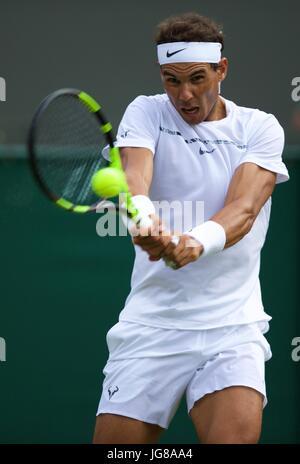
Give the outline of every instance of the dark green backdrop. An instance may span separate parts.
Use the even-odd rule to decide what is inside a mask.
[[[33,183],[24,160],[2,161],[0,163],[0,178],[2,205],[0,219],[1,241],[1,296],[0,335],[7,340],[7,361],[0,363],[0,443],[81,443],[90,441],[98,399],[101,391],[102,373],[107,354],[105,336],[108,328],[115,323],[129,288],[129,279],[133,256],[130,240],[126,237],[99,238],[96,233],[97,215],[74,215],[63,212],[44,199]],[[265,308],[274,317],[268,337],[273,349],[273,358],[267,365],[269,404],[265,411],[263,442],[283,443],[300,442],[299,363],[293,362],[291,356],[293,338],[300,335],[299,298],[298,294],[299,270],[298,266],[299,246],[298,236],[299,210],[296,200],[300,178],[300,164],[289,163],[292,179],[289,183],[278,186],[273,197],[273,210],[269,235],[263,254],[261,274]],[[162,439],[166,443],[193,443],[196,439],[187,415],[184,401],[170,428]]]
[[[223,24],[226,36],[225,54],[230,60],[230,70],[222,95],[244,106],[258,107],[274,113],[285,128],[289,150],[291,181],[277,187],[273,197],[273,209],[269,234],[262,256],[262,285],[265,308],[274,317],[268,337],[273,349],[273,358],[267,365],[269,404],[266,408],[262,443],[300,443],[300,419],[299,380],[300,364],[291,360],[292,338],[300,336],[300,323],[298,295],[299,279],[299,211],[300,151],[294,146],[300,143],[300,133],[291,125],[291,118],[297,104],[291,100],[291,79],[300,74],[299,60],[297,56],[299,1],[289,0],[284,2],[238,1],[155,0],[151,2],[138,0],[104,2],[93,0],[82,1],[0,0],[0,26],[0,76],[7,80],[7,102],[0,102],[0,149],[0,251],[1,274],[0,287],[0,336],[5,338],[7,346],[7,361],[0,363],[0,443],[87,443],[91,440],[95,413],[101,391],[102,372],[107,356],[105,337],[108,328],[115,323],[128,291],[133,254],[129,238],[114,238],[100,239],[96,234],[97,215],[79,216],[64,213],[47,202],[34,185],[24,159],[18,158],[11,145],[23,144],[31,116],[40,99],[53,90],[65,86],[80,87],[94,95],[109,109],[109,116],[116,126],[127,103],[137,95],[162,92],[151,39],[155,23],[173,13],[193,10],[212,16]],[[193,443],[196,439],[183,401],[177,415],[163,438],[163,443]]]

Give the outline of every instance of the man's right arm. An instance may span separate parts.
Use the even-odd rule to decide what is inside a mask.
[[[134,147],[122,147],[120,150],[123,168],[125,172],[129,189],[132,195],[143,195],[148,197],[153,174],[153,153],[148,148]],[[153,223],[152,230],[148,232],[149,236],[145,234],[145,231],[141,231],[141,235],[136,235],[133,239],[134,243],[140,247],[149,254],[151,260],[159,260],[163,252],[170,241],[171,237],[167,235],[161,235],[162,229],[161,221],[156,215],[151,216]]]
[[[123,168],[125,172],[130,192],[134,195],[143,195],[148,196],[153,174],[153,156],[152,152],[148,149],[139,147],[122,147],[120,150]]]

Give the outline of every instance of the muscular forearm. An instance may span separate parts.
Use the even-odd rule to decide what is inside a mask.
[[[144,148],[132,147],[125,147],[120,149],[123,168],[125,172],[130,192],[134,195],[144,195],[148,196],[151,183],[152,179],[153,165],[153,156],[150,150]]]
[[[210,219],[218,223],[224,228],[226,235],[226,241],[225,248],[232,246],[243,238],[251,229],[254,222],[262,207],[271,195],[275,186],[276,174],[260,167],[252,163],[244,163],[236,171],[231,182],[225,201],[225,206]]]
[[[144,195],[148,196],[149,190],[149,186],[144,177],[139,171],[135,171],[131,169],[125,169],[125,172],[129,189],[132,195]]]
[[[224,228],[226,235],[226,241],[225,248],[229,247],[233,245],[242,239],[251,229],[256,217],[257,213],[251,205],[246,203],[244,199],[238,199],[228,204],[210,219],[220,224]]]

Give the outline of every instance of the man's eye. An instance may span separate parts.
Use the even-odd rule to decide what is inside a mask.
[[[204,78],[204,76],[202,75],[196,75],[198,76],[193,76],[192,78],[192,82],[198,82],[203,80]]]
[[[175,78],[170,77],[168,78],[167,79],[168,84],[169,83],[176,84],[178,83],[178,80]]]

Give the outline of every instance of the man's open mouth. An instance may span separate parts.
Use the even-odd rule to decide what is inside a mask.
[[[199,111],[199,107],[193,107],[189,108],[181,108],[182,112],[186,114],[194,114],[198,112]]]

